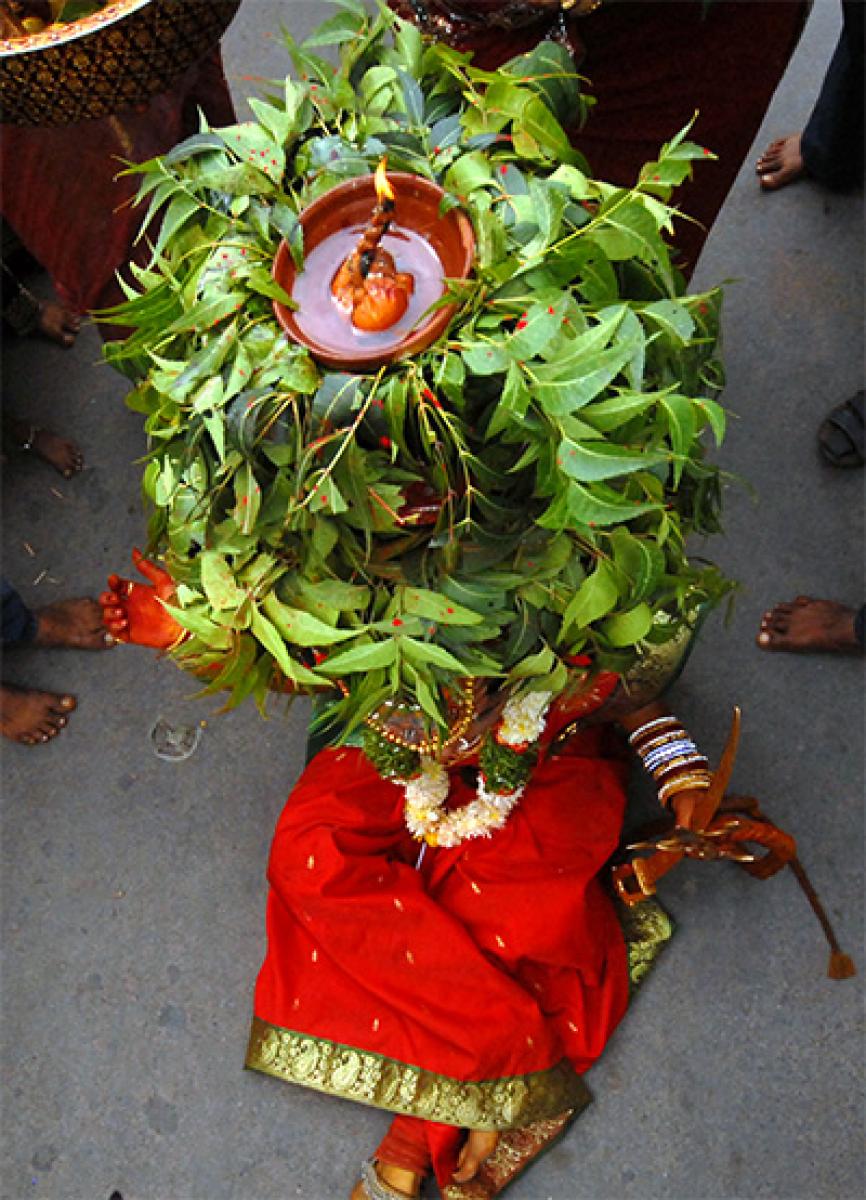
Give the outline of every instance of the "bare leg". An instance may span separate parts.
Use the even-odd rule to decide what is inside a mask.
[[[855,611],[849,607],[834,601],[798,596],[794,602],[779,604],[764,614],[757,640],[758,646],[766,650],[802,653],[826,652],[847,653],[862,653],[863,649],[855,634]]]
[[[74,696],[56,694],[2,684],[0,688],[0,731],[5,738],[26,745],[44,744],[57,735],[67,723],[68,715],[77,705]]]
[[[772,142],[757,161],[756,168],[761,187],[765,190],[777,190],[799,179],[806,172],[801,150],[801,134],[797,133]]]

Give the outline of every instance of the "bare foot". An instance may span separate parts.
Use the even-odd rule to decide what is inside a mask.
[[[757,641],[758,646],[766,650],[805,653],[819,652],[864,653],[855,633],[855,611],[849,607],[834,601],[798,596],[794,602],[778,604],[763,615]]]
[[[4,737],[16,742],[28,745],[43,744],[56,736],[67,723],[68,715],[76,706],[75,698],[70,695],[63,695],[17,687],[3,683],[0,687],[0,731]]]
[[[466,1141],[458,1158],[458,1166],[453,1175],[454,1182],[463,1183],[471,1181],[475,1176],[481,1166],[494,1151],[501,1135],[496,1131],[470,1130]]]
[[[38,323],[38,329],[45,337],[68,349],[73,345],[80,330],[81,318],[73,312],[57,301],[45,301],[40,304]]]
[[[102,609],[96,601],[89,597],[60,601],[36,611],[37,625],[35,644],[42,647],[53,647],[77,649],[100,650],[114,644],[114,638],[105,629],[102,619]]]
[[[83,453],[74,441],[62,437],[50,430],[41,428],[15,417],[4,417],[4,430],[18,448],[31,451],[55,469],[65,478],[71,478],[73,474],[82,470],[84,466]]]
[[[797,133],[772,142],[757,161],[756,168],[761,187],[766,190],[777,190],[795,181],[806,172],[801,152],[801,134]]]
[[[50,430],[38,428],[34,433],[32,449],[41,459],[56,469],[61,475],[67,479],[84,468],[84,459],[82,451],[74,441],[59,436]]]

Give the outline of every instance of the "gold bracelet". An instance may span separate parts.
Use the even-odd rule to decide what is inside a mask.
[[[673,759],[663,764],[651,773],[653,778],[658,785],[665,781],[669,782],[671,776],[678,773],[685,767],[708,769],[709,762],[705,755],[697,753]]]
[[[643,739],[658,736],[665,732],[683,729],[681,723],[674,715],[667,715],[647,722],[633,730],[628,736],[628,742],[633,749],[637,749]]]
[[[664,732],[653,737],[644,743],[638,743],[634,748],[636,753],[643,758],[652,751],[668,743],[688,737],[686,730],[681,726],[675,729],[671,729]]]
[[[670,798],[686,790],[704,790],[709,788],[713,779],[709,772],[703,772],[678,776],[664,784],[658,790],[658,800],[664,807]]]

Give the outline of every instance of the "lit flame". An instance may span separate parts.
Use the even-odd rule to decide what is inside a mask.
[[[376,170],[374,178],[376,195],[380,204],[386,201],[395,202],[395,193],[386,175],[387,157],[383,157]]]

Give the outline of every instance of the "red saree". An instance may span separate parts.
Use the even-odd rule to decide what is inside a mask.
[[[582,1107],[589,1099],[580,1075],[595,1061],[626,1008],[629,987],[625,943],[612,903],[597,877],[619,841],[627,766],[599,728],[582,732],[540,765],[504,830],[450,849],[428,849],[417,870],[418,848],[403,825],[403,788],[382,780],[358,748],[323,750],[305,770],[278,823],[269,866],[268,951],[258,980],[247,1065],[285,1080],[421,1119],[439,1184],[448,1184],[464,1128],[511,1129]],[[461,805],[474,798],[474,786],[454,771],[450,804]]]

